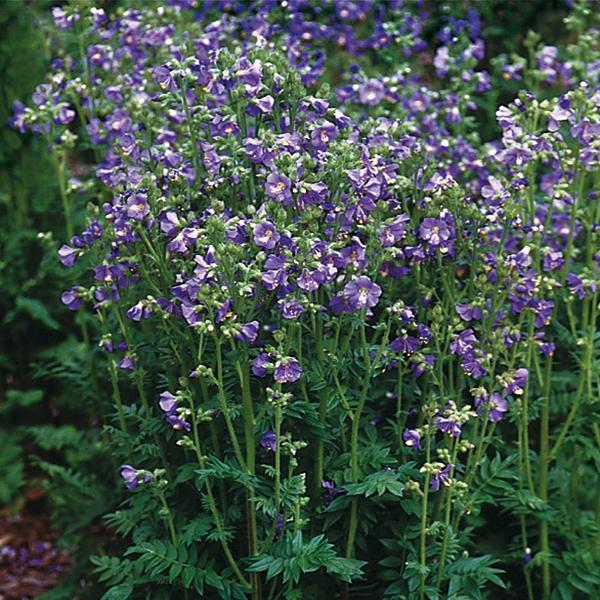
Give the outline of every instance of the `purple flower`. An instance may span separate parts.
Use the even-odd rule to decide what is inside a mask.
[[[381,287],[373,282],[368,276],[359,276],[344,286],[344,296],[353,310],[360,309],[367,307],[371,308],[377,305],[382,292]]]
[[[79,21],[79,16],[76,12],[72,15],[68,15],[62,8],[58,7],[52,7],[52,14],[55,24],[58,29],[67,29],[71,28],[74,22]]]
[[[392,246],[405,237],[409,220],[409,216],[403,214],[396,218],[392,224],[386,225],[380,231],[379,236],[382,246],[387,247]]]
[[[330,143],[338,137],[338,130],[332,123],[328,123],[319,127],[318,127],[311,132],[311,140],[315,149],[320,150],[326,150]]]
[[[69,290],[62,293],[61,296],[61,302],[66,305],[69,310],[74,311],[78,310],[80,307],[82,302],[78,294],[83,288],[76,286]]]
[[[126,213],[128,217],[136,221],[141,221],[149,214],[149,207],[146,194],[142,193],[136,193],[129,197],[126,206]]]
[[[411,354],[417,351],[421,345],[420,340],[413,336],[405,334],[396,338],[389,344],[389,348],[396,353],[404,353]]]
[[[266,178],[266,193],[270,197],[286,206],[290,205],[292,202],[291,187],[291,182],[289,178],[277,172],[273,172]]]
[[[472,354],[474,348],[478,341],[472,329],[469,328],[460,333],[454,338],[450,344],[450,348],[451,352],[463,357]]]
[[[322,488],[325,490],[326,498],[329,502],[338,495],[345,493],[346,490],[342,488],[337,488],[334,482],[329,480],[322,480]]]
[[[560,270],[564,264],[564,259],[562,251],[550,251],[544,255],[543,263],[543,267],[544,271]]]
[[[303,314],[304,310],[303,306],[296,300],[292,299],[293,300],[283,301],[285,300],[280,301],[280,308],[282,317],[288,319],[297,319]]]
[[[450,484],[451,479],[450,478],[452,470],[455,466],[452,464],[447,464],[444,468],[437,472],[433,474],[430,480],[430,486],[433,491],[437,491],[440,489],[440,485],[446,486]]]
[[[175,80],[171,73],[171,69],[167,65],[164,65],[154,68],[152,76],[154,81],[157,83],[162,90],[168,90],[172,92],[176,91],[177,88]]]
[[[24,104],[19,101],[15,101],[12,105],[12,109],[13,113],[10,122],[10,126],[16,129],[21,133],[25,133],[26,129],[25,120],[25,114],[26,108]]]
[[[268,451],[275,452],[277,445],[277,441],[276,434],[271,431],[267,431],[261,436],[260,441],[261,446]]]
[[[424,373],[428,371],[432,368],[435,363],[436,359],[434,355],[428,354],[423,355],[415,357],[417,358],[411,364],[411,368],[415,377],[418,378]]]
[[[68,105],[61,105],[56,115],[55,120],[57,124],[66,125],[73,121],[76,115],[75,111],[68,107]]]
[[[461,424],[455,421],[450,418],[442,417],[437,417],[433,420],[439,430],[452,436],[455,437],[459,436],[461,433]]]
[[[265,377],[268,372],[266,367],[272,365],[271,359],[269,354],[263,352],[253,359],[252,364],[252,373],[258,377]]]
[[[227,299],[224,303],[221,304],[217,311],[216,318],[217,323],[220,323],[229,318],[233,316],[233,303],[231,299]]]
[[[515,371],[512,377],[507,380],[504,384],[506,391],[507,395],[522,395],[524,391],[525,386],[528,380],[529,376],[528,370],[524,368],[520,368]]]
[[[384,99],[386,91],[384,84],[379,79],[370,79],[360,86],[359,91],[359,99],[362,104],[371,105],[377,105]]]
[[[67,267],[71,267],[75,265],[76,260],[80,253],[78,250],[67,245],[62,245],[58,252],[60,261],[63,265]]]
[[[569,291],[580,299],[583,299],[585,296],[585,290],[582,279],[572,273],[568,273],[566,278],[566,282],[569,287]]]
[[[117,365],[119,369],[133,371],[135,368],[135,363],[133,359],[130,355],[125,355]]]
[[[492,422],[496,422],[500,421],[508,410],[508,401],[502,395],[497,392],[493,392],[491,396],[489,402],[490,403],[489,418]]]
[[[176,407],[177,400],[175,396],[169,392],[165,391],[160,394],[159,406],[164,412],[169,413],[173,411]]]
[[[456,305],[456,310],[461,319],[468,322],[472,320],[481,320],[482,314],[482,310],[478,307],[474,307],[466,303]]]
[[[265,221],[253,227],[253,237],[256,244],[269,250],[275,248],[281,236],[276,230],[275,226],[271,222]]]
[[[405,429],[403,433],[403,438],[405,445],[414,450],[420,450],[421,435],[418,430],[414,429]]]
[[[253,343],[256,339],[258,335],[259,329],[259,322],[255,320],[248,323],[242,325],[241,330],[235,334],[235,338],[239,341],[247,343]]]
[[[136,489],[140,483],[147,484],[152,480],[152,476],[148,473],[145,473],[128,464],[123,464],[120,469],[120,474],[124,481],[127,488],[131,490]],[[140,480],[143,474],[143,478]]]
[[[239,60],[239,67],[236,73],[239,82],[245,86],[247,91],[252,92],[260,86],[262,74],[262,66],[259,60],[255,60],[252,64],[245,56]]]
[[[259,99],[254,99],[254,105],[261,113],[265,114],[269,114],[272,112],[274,105],[274,100],[271,95],[267,95]]]
[[[334,315],[339,315],[348,312],[352,312],[352,308],[347,298],[340,294],[335,294],[330,301],[329,306]]]
[[[279,383],[289,383],[297,381],[300,377],[302,373],[302,368],[297,360],[292,357],[285,357],[275,362],[274,379]]]
[[[152,313],[152,309],[144,302],[140,301],[129,309],[126,314],[128,318],[134,321],[138,322],[144,319],[149,318]]]
[[[177,397],[167,391],[160,393],[159,407],[165,412],[165,419],[168,424],[176,430],[180,430],[191,431],[191,424],[184,420],[179,414],[177,410]]]
[[[453,232],[446,222],[440,219],[432,218],[425,218],[420,225],[419,230],[419,234],[420,238],[433,248],[439,247],[444,250],[447,246],[447,243],[452,239]]]

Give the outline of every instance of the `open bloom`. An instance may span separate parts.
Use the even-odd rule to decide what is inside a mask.
[[[451,480],[451,473],[454,466],[453,464],[447,464],[447,465],[432,475],[430,482],[431,489],[434,491],[438,491],[440,489],[440,485],[446,486],[450,484]]]
[[[179,414],[177,408],[177,397],[167,391],[160,394],[159,406],[165,413],[165,418],[168,424],[172,426],[176,430],[180,430],[191,431],[191,424],[184,420]]]
[[[127,488],[131,490],[137,488],[140,483],[147,484],[152,480],[152,476],[148,473],[139,470],[128,464],[123,464],[120,469],[120,474],[124,481]]]
[[[403,435],[403,439],[406,446],[415,450],[419,450],[420,446],[421,436],[418,430],[414,429],[405,429]]]
[[[274,377],[277,382],[282,383],[288,383],[297,381],[300,377],[302,372],[302,368],[297,360],[292,357],[286,357],[279,360],[275,363]]]
[[[270,197],[286,206],[291,203],[292,199],[291,190],[291,182],[289,178],[277,172],[273,172],[267,177],[266,184],[266,192]]]
[[[350,306],[353,310],[362,309],[366,307],[372,308],[377,305],[382,292],[381,287],[375,283],[367,276],[359,276],[344,286],[344,294]]]
[[[269,249],[274,249],[281,236],[276,230],[274,225],[268,221],[264,221],[254,227],[253,233],[254,241],[257,245]]]
[[[276,434],[271,431],[267,431],[262,435],[260,440],[260,444],[266,451],[276,452],[277,442]]]

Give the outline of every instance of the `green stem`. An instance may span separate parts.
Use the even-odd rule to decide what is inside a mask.
[[[181,96],[188,127],[188,131],[192,145],[192,154],[196,180],[198,180],[200,173],[200,161],[196,133],[194,128],[188,101],[187,100],[187,89],[183,78],[179,78],[179,83],[182,91]]]
[[[220,514],[218,510],[210,482],[207,476],[204,480],[204,485],[206,490],[210,510],[213,516],[215,522],[215,526],[219,534],[220,543],[228,563],[234,572],[241,584],[245,587],[250,588],[250,584],[243,575],[232,554],[227,541],[224,535],[224,529]],[[198,430],[198,426],[195,411],[192,404],[192,428],[194,439],[194,448],[198,463],[201,468],[205,468],[206,461],[204,456],[202,455]]]
[[[275,497],[274,501],[275,505],[275,522],[277,522],[279,514],[281,502],[281,445],[280,443],[281,431],[282,411],[280,402],[276,400],[275,409],[275,432],[276,438],[275,463]]]
[[[110,357],[108,361],[109,367],[109,371],[113,395],[113,398],[117,407],[120,427],[123,432],[127,434],[127,429],[119,387],[115,361]]]
[[[529,376],[525,385],[522,401],[522,415],[524,462],[527,481],[529,491],[533,492],[534,488],[529,448],[529,394],[531,378],[531,367],[534,344],[534,318],[531,314],[530,321],[527,354],[527,368]]]
[[[359,473],[358,462],[358,445],[360,421],[366,402],[374,367],[377,363],[387,345],[388,340],[391,327],[391,317],[388,321],[386,332],[382,339],[380,347],[376,356],[372,361],[369,353],[369,349],[366,337],[365,315],[363,313],[363,319],[361,325],[361,340],[366,372],[358,404],[352,415],[351,444],[351,466],[352,480],[354,483],[358,482]],[[351,511],[346,550],[346,557],[350,558],[353,554],[354,544],[358,523],[358,498],[353,498],[351,506]]]
[[[216,349],[217,371],[217,384],[221,409],[225,420],[227,429],[232,443],[235,455],[241,467],[247,471],[247,465],[242,455],[240,447],[231,418],[225,394],[223,382],[223,370],[222,357],[221,342],[215,334],[214,339]]]
[[[425,587],[427,563],[426,555],[427,515],[428,496],[430,483],[430,478],[431,474],[428,469],[425,475],[424,487],[422,492],[421,515],[420,540],[420,562],[421,570],[419,592],[419,599],[424,600],[425,596]],[[431,434],[428,427],[426,442],[426,463],[429,467],[431,456]]]
[[[444,572],[447,553],[450,529],[450,521],[452,510],[452,487],[449,487],[447,490],[444,520],[444,536],[441,548],[440,555],[438,573],[436,583],[436,589],[439,590],[442,580]],[[452,457],[450,462],[454,465],[455,464],[458,450],[458,438],[454,438],[453,441]],[[454,472],[454,467],[453,467],[449,476],[452,477]]]
[[[120,391],[119,387],[117,370],[115,361],[110,356],[108,359],[108,368],[111,382],[113,399],[117,407],[120,427],[123,432],[127,434],[127,427],[125,419]],[[97,313],[101,323],[104,333],[108,334],[108,327],[103,313],[100,309]]]
[[[320,497],[322,483],[324,476],[324,441],[320,436],[317,440],[315,455],[315,473],[314,488],[316,497]],[[315,333],[315,350],[318,362],[322,370],[324,366],[322,323],[320,319],[316,319],[315,315],[312,315],[313,322],[313,326]],[[325,394],[321,392],[319,402],[319,422],[324,430],[326,419],[327,403]]]
[[[526,563],[523,566],[523,571],[526,584],[528,600],[535,600],[533,592],[533,588],[531,578],[531,574]],[[520,521],[521,535],[523,546],[523,553],[524,557],[528,549],[527,538],[527,534],[525,520],[525,516],[520,514]]]
[[[543,400],[540,418],[540,463],[539,486],[539,497],[543,502],[547,502],[548,498],[549,445],[549,415],[551,383],[552,363],[552,356],[547,356],[544,377]],[[540,523],[540,545],[544,558],[542,565],[542,586],[543,600],[549,600],[551,589],[551,578],[549,556],[549,539],[548,524],[547,520],[542,519]]]
[[[48,140],[51,150],[51,154],[54,162],[57,175],[57,179],[59,187],[59,191],[62,203],[66,229],[69,240],[74,236],[74,228],[72,220],[70,201],[66,189],[64,167],[64,158],[59,158],[59,157],[51,142]]]
[[[167,501],[165,495],[164,491],[162,489],[157,492],[164,510],[172,543],[176,546],[178,545],[178,541],[174,525],[173,517]]]
[[[579,382],[573,403],[557,439],[549,454],[549,461],[552,462],[557,456],[561,446],[568,433],[574,418],[578,411],[586,384],[591,380],[593,351],[594,347],[594,340],[596,331],[595,320],[593,318],[589,329],[586,347],[586,351],[580,373]],[[591,314],[595,316],[597,301],[597,293],[594,293],[591,303],[592,309]]]

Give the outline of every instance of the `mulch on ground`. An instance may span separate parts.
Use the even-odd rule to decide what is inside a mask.
[[[70,559],[67,552],[56,547],[60,532],[52,528],[47,507],[43,498],[30,496],[22,510],[16,515],[4,514],[0,510],[0,600],[28,600],[36,597],[56,585],[70,567]]]

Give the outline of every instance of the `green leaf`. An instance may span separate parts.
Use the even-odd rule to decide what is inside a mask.
[[[32,318],[40,322],[49,328],[55,330],[60,329],[60,324],[53,318],[45,305],[40,300],[23,297],[17,297],[16,302],[16,309],[27,314]],[[14,318],[14,311],[12,311],[5,317],[5,323],[11,322]]]
[[[106,593],[102,596],[101,600],[127,600],[131,595],[133,591],[133,586],[129,584],[120,584],[120,585],[109,588]]]

